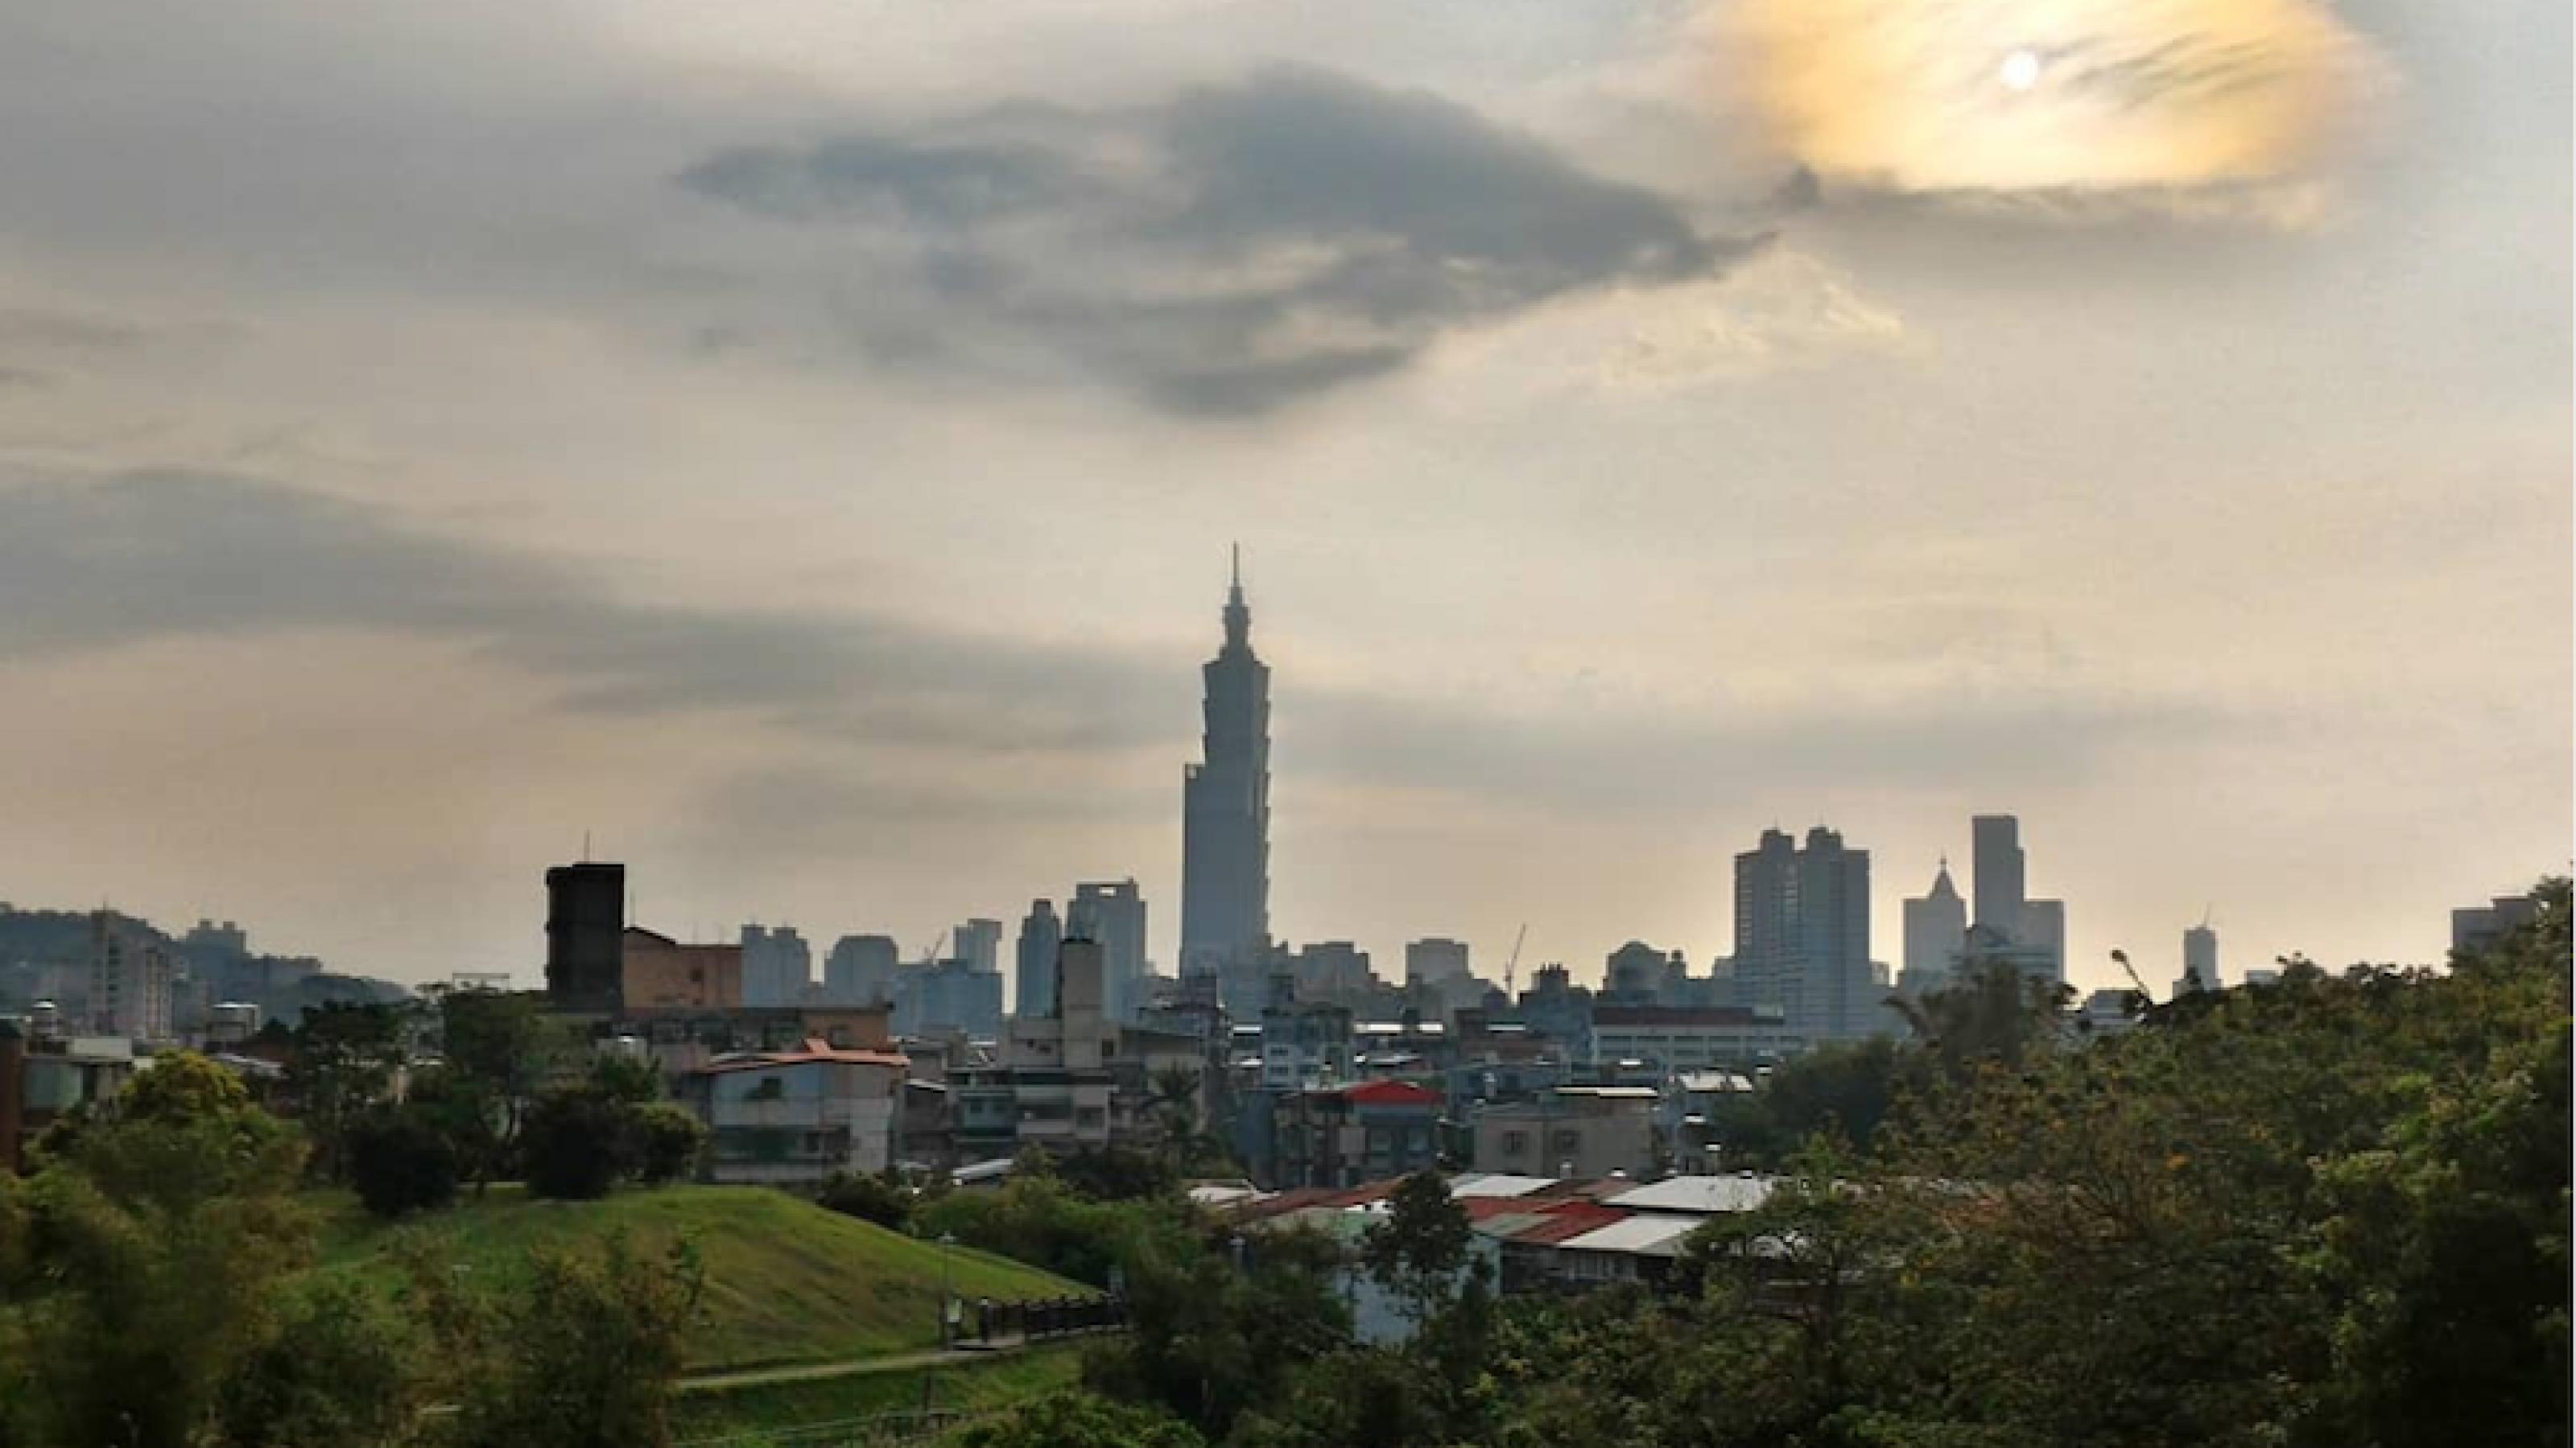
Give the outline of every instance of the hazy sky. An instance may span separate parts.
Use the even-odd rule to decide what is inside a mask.
[[[2113,945],[2168,981],[2183,928],[2213,909],[2230,975],[2294,949],[2328,960],[2437,958],[2451,909],[2567,867],[2570,835],[2570,34],[2565,0],[1610,0],[1436,0],[1320,8],[1277,0],[813,0],[124,1],[0,4],[0,899],[242,919],[260,944],[408,980],[540,961],[543,868],[580,852],[627,861],[644,922],[687,938],[760,920],[906,941],[1097,878],[1139,877],[1166,970],[1176,948],[1181,777],[1234,539],[1275,683],[1273,927],[1290,940],[1356,938],[1393,975],[1409,936],[1460,935],[1490,973],[1514,937],[1585,976],[1630,936],[1708,959],[1731,947],[1731,858],[1767,827],[1828,823],[1873,852],[1878,955],[1901,952],[1900,908],[1983,810],[2021,815],[2033,891],[2067,898],[2074,977],[2107,984]]]

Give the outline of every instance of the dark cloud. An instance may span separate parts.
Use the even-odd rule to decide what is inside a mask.
[[[996,364],[1035,345],[1172,413],[1204,417],[1248,416],[1402,367],[1447,329],[1491,321],[1583,287],[1665,284],[1715,275],[1762,240],[1706,236],[1665,197],[1588,174],[1535,140],[1499,128],[1463,106],[1307,69],[1275,69],[1139,109],[1082,113],[1020,104],[927,130],[721,151],[681,173],[683,187],[766,220],[839,230],[861,280],[832,279],[835,304],[869,356]]]

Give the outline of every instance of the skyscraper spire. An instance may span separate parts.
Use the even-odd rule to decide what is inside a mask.
[[[1239,543],[1231,547],[1231,580],[1223,617],[1227,653],[1248,651],[1248,636],[1250,613],[1244,597],[1241,581]]]

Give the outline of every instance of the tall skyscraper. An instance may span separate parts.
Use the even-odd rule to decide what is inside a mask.
[[[585,862],[551,868],[545,873],[548,892],[546,988],[552,1004],[559,1009],[582,1012],[613,1012],[621,1008],[625,875],[623,864]]]
[[[1870,958],[1869,861],[1867,851],[1846,849],[1839,834],[1819,825],[1808,832],[1804,848],[1779,829],[1765,831],[1756,850],[1737,855],[1735,969],[1737,1000],[1748,1005],[1781,1007],[1789,1027],[1814,1041],[1863,1037],[1888,1025]]]
[[[2183,936],[2184,982],[2196,989],[2213,990],[2221,988],[2218,940],[2214,930],[2205,922],[2187,929]]]
[[[1947,985],[1954,965],[1965,946],[1967,926],[1966,905],[1953,884],[1945,857],[1926,896],[1904,901],[1904,952],[1897,988],[1900,993],[1914,998]]]
[[[842,936],[832,947],[825,964],[825,994],[828,1001],[837,1005],[862,1005],[890,1003],[893,998],[895,979],[899,964],[899,945],[889,936],[874,934]]]
[[[1065,931],[1049,899],[1035,899],[1022,921],[1016,943],[1015,997],[1012,1008],[1013,1015],[1032,1018],[1050,1017],[1056,1009],[1056,964]]]
[[[953,938],[955,957],[966,962],[971,969],[988,972],[999,972],[998,951],[1003,929],[1001,921],[985,918],[973,918],[956,927]]]
[[[1980,815],[1972,818],[1974,924],[1995,931],[2005,939],[2020,941],[2026,888],[2025,854],[2018,840],[2018,818],[2008,815]]]
[[[1103,1007],[1112,1021],[1127,1022],[1142,1005],[1146,966],[1147,910],[1136,881],[1079,883],[1066,912],[1066,938],[1096,941],[1103,949],[1105,972]]]
[[[1974,926],[1978,933],[1973,943],[1987,954],[2013,958],[2025,971],[2061,984],[2065,979],[2065,916],[2063,900],[2028,898],[2026,891],[2026,857],[2019,840],[2017,817],[2009,815],[1982,815],[1972,817]]]
[[[1267,877],[1269,671],[1249,646],[1250,613],[1241,587],[1238,551],[1223,620],[1225,639],[1219,654],[1203,666],[1203,760],[1185,772],[1181,973],[1214,969],[1254,956],[1268,944]]]
[[[782,926],[768,929],[755,925],[744,925],[741,930],[743,1004],[747,1006],[788,1006],[804,1004],[806,987],[811,983],[811,949],[794,927]]]

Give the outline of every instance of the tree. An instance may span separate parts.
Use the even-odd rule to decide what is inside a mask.
[[[953,1432],[941,1440],[942,1448],[1199,1448],[1207,1441],[1184,1424],[1151,1409],[1122,1405],[1084,1391],[1065,1391],[1019,1404],[999,1414]]]
[[[109,1443],[143,1448],[191,1448],[200,1441],[219,1387],[237,1375],[251,1345],[261,1340],[275,1282],[310,1258],[309,1220],[291,1195],[302,1160],[300,1143],[265,1114],[174,1076],[133,1119],[101,1120],[82,1133],[73,1151],[43,1163],[34,1177],[0,1194],[0,1381],[0,1442]]]
[[[336,1448],[354,1444],[389,1445],[405,1441],[422,1410],[428,1406],[426,1360],[429,1345],[404,1312],[354,1276],[322,1274],[276,1283],[264,1331],[223,1381],[214,1406],[220,1441],[244,1448]]]
[[[380,1217],[391,1218],[446,1206],[455,1199],[459,1184],[459,1151],[431,1112],[408,1105],[398,1108],[380,1108],[351,1127],[346,1145],[345,1171],[367,1210]]]
[[[537,1093],[558,1032],[542,1012],[540,997],[533,994],[453,990],[439,1000],[445,1070],[442,1091],[450,1132],[462,1152],[465,1169],[479,1192],[511,1170],[523,1115]]]
[[[2023,973],[2010,959],[1974,955],[1958,964],[1950,984],[1916,999],[1890,998],[1916,1037],[1928,1043],[1949,1079],[1961,1079],[1988,1061],[2016,1070],[2037,1050],[2055,1041],[2072,988]]]
[[[236,1074],[197,1052],[183,1050],[153,1057],[116,1098],[116,1113],[121,1120],[175,1124],[216,1118],[251,1108],[249,1092]]]
[[[473,1392],[461,1394],[454,1438],[458,1448],[515,1448],[536,1443],[558,1448],[654,1448],[668,1442],[668,1403],[684,1362],[684,1337],[704,1288],[703,1264],[685,1237],[657,1259],[640,1253],[623,1233],[612,1233],[587,1250],[545,1247],[532,1251],[523,1277],[483,1306]]]
[[[521,1125],[521,1146],[528,1188],[536,1196],[581,1200],[602,1197],[637,1165],[629,1108],[589,1085],[556,1088],[541,1095],[528,1110]]]
[[[1468,1213],[1454,1201],[1444,1180],[1435,1172],[1424,1171],[1405,1178],[1390,1196],[1386,1216],[1362,1237],[1361,1258],[1372,1278],[1405,1305],[1407,1317],[1417,1329],[1427,1324],[1458,1287],[1472,1235]]]
[[[400,1016],[392,1006],[335,1001],[304,1008],[294,1034],[285,1076],[288,1093],[313,1145],[313,1166],[326,1180],[342,1179],[346,1131],[368,1110],[388,1098],[395,1069],[403,1058]]]
[[[627,1130],[633,1135],[635,1171],[646,1185],[658,1185],[693,1177],[711,1135],[706,1125],[687,1109],[665,1101],[653,1101],[627,1107]]]

